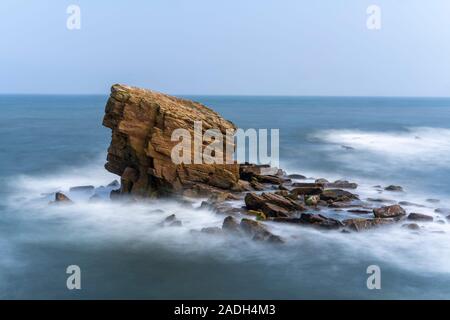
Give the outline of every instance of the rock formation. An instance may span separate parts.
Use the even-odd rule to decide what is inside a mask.
[[[235,126],[215,112],[200,103],[178,98],[152,91],[121,85],[114,85],[111,89],[111,94],[107,103],[103,121],[103,125],[112,129],[112,138],[105,167],[109,171],[122,177],[120,194],[130,194],[147,197],[157,196],[187,192],[191,195],[200,194],[209,194],[222,190],[239,190],[239,165],[233,164],[206,164],[175,164],[171,158],[172,148],[181,141],[171,141],[172,134],[175,129],[187,129],[194,138],[194,121],[202,121],[202,133],[209,129],[217,129],[225,135],[227,130],[235,130]],[[200,147],[204,149],[208,144],[203,143]],[[226,151],[226,138],[223,146]]]

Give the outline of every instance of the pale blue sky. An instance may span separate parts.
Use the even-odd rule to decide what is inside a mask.
[[[0,93],[108,93],[111,84],[119,82],[176,94],[297,95],[450,96],[450,0],[229,0],[223,1],[201,0],[74,0],[70,1],[58,0],[0,0]],[[377,32],[366,29],[366,8],[372,4],[380,5],[382,12],[382,29]],[[81,30],[69,31],[66,27],[66,7],[75,3],[81,7]]]

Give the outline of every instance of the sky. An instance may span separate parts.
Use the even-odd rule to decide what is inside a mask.
[[[0,0],[0,93],[108,94],[110,86],[116,82],[148,88],[172,94],[241,95],[375,96],[450,96],[450,0],[223,0],[70,0]],[[367,7],[377,5],[381,11],[381,29],[376,30],[367,28]],[[67,29],[67,21],[71,16],[66,10],[72,4],[80,7],[80,29]]]

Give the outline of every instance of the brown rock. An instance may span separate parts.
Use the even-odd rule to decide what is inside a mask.
[[[261,241],[266,241],[272,243],[282,243],[284,242],[280,237],[275,235],[268,231],[264,225],[256,221],[245,218],[241,220],[240,225],[241,229],[254,240]]]
[[[305,210],[302,206],[291,199],[274,193],[263,193],[260,195],[253,193],[248,193],[245,197],[245,202],[247,209],[252,210],[260,210],[265,213],[267,217],[274,217],[279,216],[284,217],[290,214],[288,212],[297,211]]]
[[[355,189],[359,186],[355,183],[352,183],[346,180],[338,180],[332,183],[325,183],[325,188],[330,188],[347,189]]]
[[[73,201],[64,194],[60,192],[56,192],[55,195],[55,202],[60,203],[72,203]]]
[[[303,213],[300,218],[300,222],[304,224],[311,224],[311,225],[327,229],[337,229],[343,226],[343,225],[340,221],[330,218],[324,216],[319,214],[313,214]]]
[[[314,186],[305,186],[295,187],[295,188],[291,190],[291,193],[298,196],[299,195],[318,195],[322,193],[323,191],[323,187],[319,185],[314,184]]]
[[[234,190],[239,190],[239,166],[235,164],[174,164],[171,158],[172,148],[180,142],[170,140],[174,129],[186,129],[193,138],[194,126],[194,121],[202,121],[202,133],[209,129],[216,129],[224,133],[235,130],[235,126],[221,117],[215,112],[199,103],[166,95],[152,91],[120,85],[114,85],[111,90],[111,94],[106,106],[103,125],[112,129],[112,138],[105,167],[109,171],[121,176],[121,194],[130,193],[144,197],[178,193],[190,188],[195,185],[200,184],[219,189]],[[224,154],[216,155],[216,157],[224,159]],[[202,144],[202,151],[209,144]],[[191,159],[194,160],[192,147]]]
[[[239,224],[235,218],[231,216],[227,216],[224,220],[223,222],[222,229],[224,231],[233,233],[237,233],[240,231],[240,227]]]
[[[380,226],[381,225],[391,224],[395,222],[395,220],[391,219],[383,219],[379,218],[371,219],[359,218],[355,218],[357,219],[348,219],[343,221],[343,224],[347,227],[357,232],[369,229]]]
[[[322,200],[326,201],[339,202],[345,202],[359,199],[358,196],[347,191],[340,189],[329,189],[323,191],[320,196]]]
[[[373,212],[376,218],[398,218],[403,216],[407,214],[406,213],[405,211],[401,206],[397,205],[393,205],[391,206],[385,206],[380,208],[374,209],[373,208]]]

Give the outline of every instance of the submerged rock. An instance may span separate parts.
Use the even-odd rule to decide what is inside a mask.
[[[348,219],[343,221],[343,224],[350,229],[358,232],[380,226],[381,225],[385,225],[394,223],[395,221],[396,220],[387,218],[389,219],[376,218],[372,219],[360,218],[357,218],[353,219]]]
[[[450,209],[448,208],[439,208],[434,210],[436,211],[434,212],[441,214],[450,214]]]
[[[383,189],[387,191],[403,192],[403,188],[401,186],[391,185],[385,188]]]
[[[410,213],[407,218],[408,220],[423,221],[433,221],[433,217],[428,215],[417,213]]]
[[[239,224],[235,218],[231,216],[227,216],[224,220],[222,226],[223,231],[228,232],[234,233],[238,233],[240,231],[240,227]]]
[[[398,218],[406,215],[405,211],[401,206],[397,205],[393,205],[391,206],[386,206],[379,208],[373,209],[374,216],[377,218]]]
[[[57,203],[73,203],[73,201],[68,197],[64,194],[60,192],[56,192],[55,194],[55,198],[54,202]]]
[[[411,230],[420,230],[420,226],[418,224],[414,223],[409,223],[407,224],[403,224],[402,227],[407,228]]]
[[[202,228],[200,231],[203,233],[210,234],[219,235],[223,233],[223,230],[221,228],[217,227],[205,227],[207,228]]]
[[[282,243],[284,242],[280,237],[275,235],[268,231],[266,227],[257,221],[252,220],[244,218],[240,221],[240,226],[244,233],[250,236],[253,240],[262,241],[266,241],[272,243]]]

